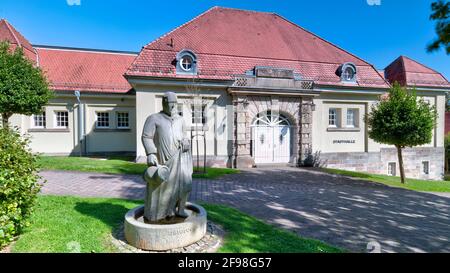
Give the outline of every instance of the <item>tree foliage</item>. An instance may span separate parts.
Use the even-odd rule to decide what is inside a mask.
[[[450,112],[450,92],[447,92],[446,95],[446,112]]]
[[[446,174],[449,170],[449,167],[450,153],[450,133],[446,135],[444,139],[445,155],[445,168]]]
[[[37,160],[28,147],[29,142],[28,138],[21,136],[17,129],[4,128],[0,128],[0,248],[11,242],[15,236],[17,236],[28,223],[27,219],[31,213],[36,200],[36,196],[40,189],[38,181],[40,178],[37,173]]]
[[[433,2],[431,7],[433,12],[430,17],[430,19],[436,21],[436,25],[435,29],[438,36],[433,42],[429,44],[427,48],[428,52],[438,51],[442,47],[445,49],[447,54],[450,54],[450,2],[442,0],[436,1],[438,2]]]
[[[391,88],[387,97],[372,107],[371,112],[365,117],[369,128],[369,137],[377,142],[395,146],[398,150],[399,158],[400,171],[402,178],[402,182],[404,182],[404,176],[403,161],[400,149],[422,145],[430,143],[432,139],[432,131],[436,124],[437,112],[435,106],[432,106],[421,98],[417,97],[414,91],[410,92],[396,83]]]
[[[0,45],[0,112],[5,126],[9,118],[14,114],[22,114],[27,115],[36,114],[42,111],[42,107],[46,104],[53,94],[49,88],[49,84],[44,74],[40,68],[35,66],[32,61],[25,56],[21,47],[17,47],[13,52],[10,48],[10,44],[3,41]]]

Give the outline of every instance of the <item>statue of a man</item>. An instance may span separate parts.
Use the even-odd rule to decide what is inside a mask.
[[[152,222],[156,222],[173,216],[188,217],[185,208],[189,195],[192,189],[192,177],[193,169],[192,158],[190,150],[190,140],[185,137],[185,126],[183,118],[177,113],[177,98],[175,94],[171,92],[166,92],[163,98],[163,111],[152,115],[147,118],[144,128],[142,137],[142,141],[146,151],[148,168],[144,176],[147,183],[144,217],[146,221]]]

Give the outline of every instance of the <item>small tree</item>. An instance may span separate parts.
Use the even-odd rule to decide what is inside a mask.
[[[445,172],[447,173],[449,172],[449,168],[450,152],[450,133],[446,135],[444,139],[445,153]]]
[[[428,104],[422,99],[418,99],[414,91],[410,92],[396,83],[389,90],[388,96],[382,98],[378,104],[373,106],[370,113],[365,117],[369,128],[369,137],[377,142],[396,146],[397,150],[401,177],[401,182],[405,184],[405,177],[402,153],[402,149],[426,144],[431,142],[432,138],[432,131],[435,126],[437,115],[436,108]]]
[[[3,127],[8,127],[9,118],[14,114],[20,114],[29,115],[36,114],[43,110],[42,108],[54,94],[50,91],[48,82],[41,69],[37,67],[25,56],[21,47],[17,47],[14,51],[10,50],[10,45],[6,42],[0,42],[0,112],[2,119]]]
[[[192,156],[196,156],[196,168],[193,170],[197,173],[206,173],[207,171],[206,167],[207,163],[206,154],[207,156],[206,147],[207,149],[206,140],[206,133],[204,130],[204,125],[199,128],[198,124],[194,124],[194,128],[191,128],[191,140],[192,142],[195,138],[196,154]],[[203,124],[203,118],[206,118],[207,113],[203,112],[203,107],[206,103],[206,102],[201,94],[201,88],[200,88],[197,80],[198,76],[192,78],[192,82],[185,86],[186,92],[191,95],[191,110],[193,113],[191,112],[192,117],[196,120],[200,120]],[[203,139],[204,152],[203,157],[203,170],[200,169],[200,153],[199,144],[201,136]],[[191,151],[194,151],[193,147],[194,143],[190,143],[192,144]]]

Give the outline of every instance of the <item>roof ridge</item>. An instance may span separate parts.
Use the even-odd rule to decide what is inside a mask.
[[[68,47],[60,46],[40,45],[34,45],[32,46],[38,49],[58,50],[65,51],[77,51],[93,53],[102,53],[126,55],[138,55],[139,53],[140,52],[128,51],[112,50],[102,49],[86,48]]]
[[[416,63],[434,72],[435,73],[439,74],[441,73],[429,67],[428,66],[421,63],[405,55],[401,55],[400,58],[404,58]],[[409,71],[410,72],[417,73],[424,73],[422,72],[417,72]],[[405,73],[406,71],[407,73],[406,69],[405,67]]]
[[[6,19],[2,19],[2,20],[5,24],[11,34],[15,40],[18,46],[21,47],[22,47],[22,43],[20,41],[17,36],[12,29],[11,25],[9,23]]]
[[[405,85],[407,85],[408,81],[406,69],[403,56],[402,55],[399,57],[401,65],[403,69],[405,80]]]
[[[11,25],[7,19],[4,18],[0,20],[0,22],[4,22],[5,25],[8,31],[12,36],[13,42],[17,43],[17,46],[34,54],[35,54],[35,50],[27,38],[26,38],[16,29]],[[23,40],[25,43],[25,44],[22,42]]]
[[[421,63],[407,56],[403,55],[401,55],[400,58],[405,59],[407,59],[428,69],[432,71],[436,74],[441,76],[448,84],[449,82],[443,74],[437,71],[436,70],[429,67],[428,66]],[[414,73],[429,74],[434,74],[432,73],[416,72],[410,71],[408,72],[410,73]],[[405,80],[407,77],[407,76],[408,70],[407,72],[405,67],[404,66],[405,76]],[[402,61],[404,65],[404,61],[402,59]]]
[[[318,38],[326,43],[330,44],[330,45],[335,47],[363,62],[367,64],[368,65],[373,67],[373,65],[361,58],[337,45],[325,39],[310,31],[291,21],[281,15],[280,15],[276,13],[272,13],[275,15],[279,17],[285,21],[289,23]]]
[[[212,8],[220,9],[224,9],[240,11],[255,13],[260,13],[271,14],[276,15],[276,13],[272,12],[263,11],[259,11],[244,9],[228,7],[219,6],[215,6]]]
[[[180,25],[172,30],[164,34],[153,41],[144,46],[144,48],[146,48],[151,45],[159,41],[168,36],[177,30],[191,23],[197,19],[201,17],[214,10],[220,8],[217,6],[215,6],[198,15],[197,16],[181,25]]]

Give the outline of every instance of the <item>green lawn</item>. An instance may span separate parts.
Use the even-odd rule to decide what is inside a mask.
[[[65,170],[69,171],[92,172],[111,174],[136,174],[140,175],[144,173],[145,169],[147,168],[146,164],[134,163],[131,158],[123,157],[111,157],[104,159],[98,158],[76,157],[59,157],[41,156],[39,159],[39,163],[42,169],[47,170]],[[196,178],[215,179],[224,175],[229,174],[238,173],[239,171],[235,169],[215,168],[207,168],[207,174],[194,174],[193,177]]]
[[[333,169],[320,169],[323,171],[328,173],[342,175],[346,176],[359,178],[365,180],[376,182],[391,186],[403,188],[411,190],[426,192],[450,192],[450,181],[433,181],[427,180],[407,179],[406,184],[402,184],[399,177],[394,177],[390,176],[357,172],[341,170]]]
[[[39,196],[35,212],[31,218],[31,224],[19,238],[12,248],[12,252],[20,253],[24,252],[57,253],[71,252],[79,244],[81,252],[115,252],[114,248],[110,242],[110,235],[121,223],[125,214],[129,209],[138,206],[141,202],[128,200],[45,196]],[[208,218],[218,224],[222,225],[227,233],[224,244],[219,251],[227,253],[265,253],[288,252],[342,252],[344,251],[315,240],[301,238],[293,233],[276,228],[229,207],[217,205],[202,204],[208,212]]]

